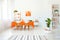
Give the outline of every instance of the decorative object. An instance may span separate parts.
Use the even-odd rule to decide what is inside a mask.
[[[14,13],[19,11],[15,10],[14,9]]]
[[[53,11],[56,13],[58,13],[60,11],[56,9],[56,10]]]
[[[26,16],[31,16],[31,12],[30,11],[26,11]]]
[[[37,19],[35,19],[34,24],[35,27],[39,27],[39,20]]]
[[[49,28],[51,23],[51,19],[49,18],[48,17],[46,21],[45,19],[48,29]]]

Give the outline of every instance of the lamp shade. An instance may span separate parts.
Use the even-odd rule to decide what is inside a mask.
[[[31,16],[31,12],[30,11],[26,11],[26,16]]]

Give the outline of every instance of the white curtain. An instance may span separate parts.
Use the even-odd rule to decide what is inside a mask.
[[[13,1],[11,0],[4,0],[2,3],[2,18],[3,22],[5,20],[11,21],[13,18],[13,14],[14,4],[14,0]]]
[[[1,28],[2,18],[2,1],[0,1],[0,30],[1,32]]]
[[[13,3],[14,5],[14,0],[13,1],[11,0],[0,0],[0,30],[3,30],[11,27],[11,22],[13,19],[13,10],[14,6]]]

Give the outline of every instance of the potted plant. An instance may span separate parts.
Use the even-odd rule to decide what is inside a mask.
[[[49,30],[50,29],[51,19],[49,18],[48,17],[46,21],[45,19],[48,29]]]

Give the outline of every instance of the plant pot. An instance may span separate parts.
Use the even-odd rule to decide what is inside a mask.
[[[50,31],[50,27],[48,27],[44,29],[47,31]]]
[[[49,28],[50,26],[51,25],[47,23],[47,27]]]

